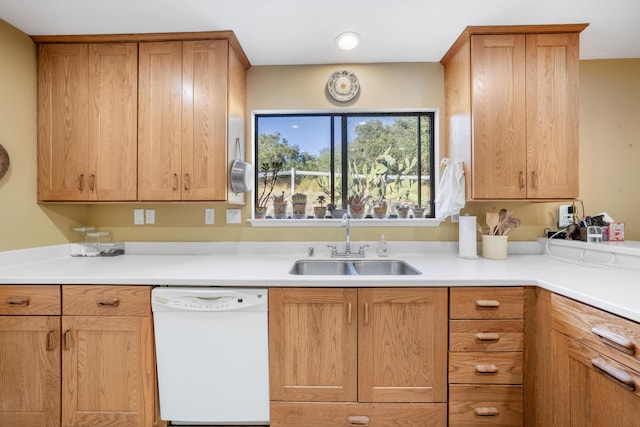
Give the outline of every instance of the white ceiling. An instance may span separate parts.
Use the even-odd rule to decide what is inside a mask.
[[[0,18],[30,35],[135,33],[233,30],[253,65],[263,65],[439,61],[449,47],[467,25],[481,25],[590,23],[581,36],[581,58],[640,58],[640,0],[402,0],[0,0]],[[334,38],[343,31],[356,31],[362,36],[361,45],[351,52],[338,51]]]

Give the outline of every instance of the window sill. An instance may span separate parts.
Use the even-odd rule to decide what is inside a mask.
[[[350,227],[437,227],[444,221],[440,219],[428,218],[424,218],[418,219],[411,218],[407,219],[349,219]],[[343,224],[341,219],[248,219],[247,221],[254,227],[339,227]]]

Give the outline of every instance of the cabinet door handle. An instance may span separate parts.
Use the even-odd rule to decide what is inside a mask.
[[[177,191],[178,187],[178,177],[177,173],[174,173],[173,175],[174,181],[174,185],[173,183],[172,189],[173,191]]]
[[[622,369],[616,368],[608,364],[604,359],[600,358],[595,358],[590,361],[594,367],[605,375],[605,376],[629,391],[636,391],[636,385],[634,380],[627,372]]]
[[[492,407],[481,407],[477,408],[474,408],[474,414],[477,416],[487,416],[494,417],[499,415],[499,411],[498,408]]]
[[[352,303],[348,303],[347,312],[348,310],[348,324],[351,325],[352,323]]]
[[[63,348],[64,350],[68,350],[70,349],[72,344],[71,339],[72,339],[71,334],[72,333],[71,330],[66,330],[63,334],[63,342],[62,340]]]
[[[189,191],[190,187],[190,178],[188,173],[185,173],[184,176],[184,190]]]
[[[55,350],[56,346],[55,337],[55,330],[51,330],[47,333],[46,346],[47,351],[51,351]]]
[[[599,327],[593,327],[591,331],[602,341],[607,345],[614,348],[627,354],[634,355],[636,351],[635,344],[630,340],[625,337],[612,332],[606,329]]]
[[[16,307],[25,307],[29,305],[30,301],[28,297],[22,296],[8,296],[5,301],[9,306]]]
[[[80,174],[78,177],[78,189],[79,191],[83,191],[84,181],[84,174]]]
[[[500,371],[496,365],[492,365],[480,364],[479,365],[475,365],[475,372],[481,374],[496,374]]]
[[[496,300],[476,300],[475,304],[477,309],[496,309],[500,307],[500,302]]]
[[[368,302],[365,302],[364,305],[364,321],[365,325],[367,325],[369,320],[369,307]]]
[[[519,173],[519,185],[520,189],[523,189],[525,186],[524,174],[521,170]]]
[[[534,169],[531,174],[532,178],[532,188],[537,188],[538,186],[538,180],[537,173]]]
[[[370,420],[368,416],[349,416],[348,415],[347,420],[348,425],[367,426],[369,425]]]
[[[93,192],[94,190],[95,192],[95,174],[90,174],[89,179],[89,190]]]
[[[497,333],[476,333],[474,338],[478,341],[485,342],[495,342],[499,341],[500,337],[501,336]]]
[[[119,298],[112,298],[110,299],[106,299],[98,301],[97,304],[99,307],[106,308],[114,308],[119,306]]]

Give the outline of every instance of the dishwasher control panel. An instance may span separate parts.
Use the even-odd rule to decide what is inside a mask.
[[[152,307],[154,311],[194,311],[199,312],[240,311],[266,311],[268,302],[267,297],[268,293],[267,289],[243,289],[199,288],[155,288],[152,293]]]

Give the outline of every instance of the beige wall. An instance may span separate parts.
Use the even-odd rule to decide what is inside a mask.
[[[250,215],[250,206],[242,207],[242,225],[224,225],[226,203],[86,205],[36,205],[36,70],[34,45],[25,34],[0,21],[0,50],[3,54],[0,70],[0,140],[11,156],[12,166],[0,185],[0,250],[5,250],[61,243],[70,239],[70,227],[81,224],[94,225],[111,230],[116,240],[139,241],[334,241],[343,239],[344,232],[339,228],[255,228],[244,222]],[[639,194],[634,184],[640,180],[638,145],[640,105],[640,59],[626,60],[582,61],[581,66],[581,155],[581,192],[588,215],[607,210],[615,219],[627,222],[627,239],[640,240]],[[435,108],[444,111],[443,69],[439,63],[401,63],[397,64],[368,64],[252,67],[248,73],[248,111],[288,109],[322,110],[404,108]],[[504,203],[471,203],[463,212],[480,216],[489,208],[510,208],[523,222],[523,227],[511,235],[512,240],[530,240],[542,235],[544,227],[552,227],[557,220],[556,204]],[[353,230],[353,240],[376,240],[382,232],[391,240],[457,240],[457,226],[448,221],[438,228],[358,228]],[[357,72],[361,85],[361,93],[357,99],[345,105],[336,105],[327,97],[325,87],[327,79],[332,72],[344,68]],[[156,225],[133,226],[133,208],[156,209]],[[216,225],[204,226],[204,207],[216,208]],[[441,126],[439,142],[443,146],[444,133]],[[251,141],[251,122],[246,130]]]
[[[7,173],[0,181],[0,250],[17,249],[68,242],[67,235],[70,228],[86,215],[87,210],[86,206],[56,206],[40,207],[36,203],[36,49],[30,38],[20,31],[0,20],[0,142],[6,149],[10,157],[10,166]]]

